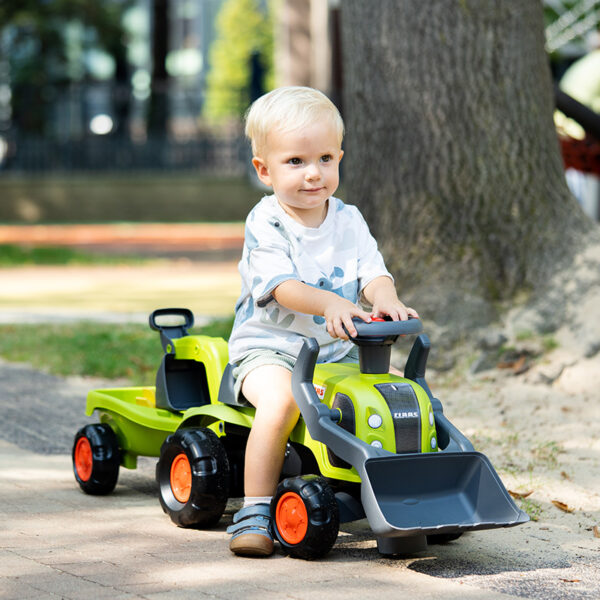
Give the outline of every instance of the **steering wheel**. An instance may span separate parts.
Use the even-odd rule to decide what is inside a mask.
[[[368,323],[357,317],[353,317],[353,322],[357,331],[357,335],[353,337],[349,336],[350,340],[359,346],[384,345],[390,345],[394,343],[400,335],[404,335],[421,333],[423,330],[422,322],[416,318],[412,318],[402,321],[394,321],[387,317],[385,319],[377,317]]]

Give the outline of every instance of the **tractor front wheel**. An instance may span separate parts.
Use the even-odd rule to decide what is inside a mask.
[[[93,495],[105,495],[111,493],[115,488],[118,478],[120,463],[120,455],[117,437],[109,425],[105,424],[92,424],[81,428],[75,436],[72,452],[72,458],[74,474],[79,485],[85,493]]]
[[[462,533],[452,533],[448,534],[433,534],[427,536],[427,543],[430,545],[437,545],[435,544],[443,545],[451,542],[456,540],[461,537]]]
[[[159,497],[162,508],[176,525],[183,527],[208,528],[217,524],[225,509],[228,497],[229,479],[229,469],[227,456],[224,447],[216,434],[212,430],[205,428],[179,430],[167,438],[162,446],[156,469],[156,476],[159,487]]]
[[[271,513],[274,532],[284,552],[292,557],[310,560],[322,557],[328,553],[336,541],[339,529],[339,509],[332,489],[323,478],[315,475],[304,475],[283,480],[279,485],[271,504]]]

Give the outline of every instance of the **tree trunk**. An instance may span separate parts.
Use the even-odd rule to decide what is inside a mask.
[[[430,0],[424,3],[413,0],[343,0],[342,15],[345,86],[346,154],[344,161],[346,198],[361,208],[401,289],[440,283],[471,291],[488,301],[511,297],[521,290],[538,288],[557,267],[573,256],[577,243],[592,226],[566,187],[557,138],[553,124],[553,86],[544,47],[543,4],[536,0]]]

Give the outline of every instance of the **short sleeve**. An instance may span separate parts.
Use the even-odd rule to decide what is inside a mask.
[[[361,213],[356,209],[356,219],[358,239],[358,268],[359,294],[374,279],[381,276],[386,276],[393,280],[392,276],[387,269],[382,256],[378,249],[377,242],[370,232],[369,228]]]
[[[300,279],[291,257],[288,235],[279,219],[275,217],[265,218],[256,217],[251,220],[247,221],[245,236],[247,249],[246,262],[246,277],[253,300],[259,306],[265,306],[273,299],[272,292],[279,285],[289,279]]]

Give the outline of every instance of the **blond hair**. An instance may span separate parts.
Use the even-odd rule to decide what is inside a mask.
[[[344,123],[338,110],[328,97],[320,91],[309,87],[294,86],[278,88],[258,98],[251,106],[246,114],[246,121],[245,134],[251,140],[253,154],[259,157],[264,150],[268,133],[274,129],[289,132],[304,128],[319,118],[328,118],[337,132],[340,148],[344,133]]]

